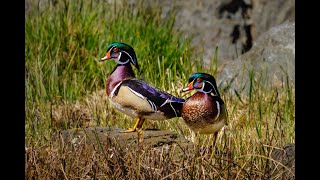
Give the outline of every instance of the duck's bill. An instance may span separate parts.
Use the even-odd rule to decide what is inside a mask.
[[[186,92],[192,90],[193,90],[193,82],[192,82],[190,83],[189,83],[187,87],[181,90],[180,92]]]
[[[183,89],[179,92],[186,92],[191,90],[193,89],[189,89],[188,87]]]
[[[103,58],[99,59],[100,62],[103,61],[111,59],[110,52],[109,50],[107,53]]]

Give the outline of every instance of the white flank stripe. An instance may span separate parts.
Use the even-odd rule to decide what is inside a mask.
[[[168,103],[174,102],[174,101],[167,99],[160,107],[164,106],[167,102]]]
[[[121,85],[122,81],[120,81],[115,87],[112,91],[110,95],[110,98],[113,98],[114,97],[114,93],[117,88]]]
[[[216,115],[215,120],[219,117],[220,113],[220,105],[218,101],[216,101],[218,112],[217,117]]]
[[[128,87],[127,88],[137,96],[143,99],[145,99],[145,97],[139,93]]]
[[[152,111],[157,111],[156,105],[152,102],[153,101],[148,100],[149,104],[150,104],[152,109],[154,110]]]

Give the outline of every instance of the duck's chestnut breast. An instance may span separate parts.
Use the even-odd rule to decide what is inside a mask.
[[[201,92],[197,92],[193,95],[188,99],[187,99],[182,108],[182,117],[187,123],[203,121],[208,121],[206,122],[214,121],[215,116],[220,112],[217,111],[219,111],[215,100],[213,96]]]

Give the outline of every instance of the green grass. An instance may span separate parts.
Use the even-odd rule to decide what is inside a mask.
[[[139,5],[136,9],[137,16],[134,15],[129,6],[125,3],[118,9],[109,4],[103,3],[87,2],[83,1],[83,8],[78,7],[76,1],[67,1],[68,6],[67,11],[63,3],[52,6],[42,12],[38,12],[36,8],[26,15],[26,21],[25,25],[26,33],[26,47],[25,51],[26,61],[26,91],[27,117],[31,117],[38,111],[42,116],[40,122],[43,127],[37,130],[47,130],[50,126],[48,106],[43,105],[53,101],[58,97],[64,100],[69,100],[73,101],[98,90],[104,88],[106,78],[115,65],[115,62],[101,63],[96,61],[105,54],[107,45],[111,42],[116,41],[126,42],[134,47],[137,54],[141,71],[137,72],[137,76],[143,78],[157,86],[163,89],[168,89],[171,83],[181,79],[183,75],[187,74],[184,65],[190,62],[191,51],[188,40],[180,38],[180,34],[172,30],[174,19],[173,12],[169,21],[160,21],[160,9],[152,8],[146,9]],[[159,74],[167,75],[159,79]]]
[[[208,67],[202,67],[201,54],[195,50],[203,48],[200,43],[197,47],[191,47],[190,40],[186,38],[178,31],[173,29],[175,18],[174,10],[170,11],[170,18],[166,20],[161,19],[161,8],[156,5],[146,8],[144,1],[140,1],[133,7],[124,1],[119,1],[117,6],[105,2],[65,0],[55,5],[51,4],[42,10],[32,0],[30,11],[26,12],[25,23],[25,32],[26,96],[25,100],[26,122],[26,176],[45,177],[47,173],[54,177],[66,177],[70,179],[88,173],[84,168],[92,168],[88,176],[112,179],[117,176],[109,169],[117,165],[122,168],[113,170],[119,173],[119,177],[149,177],[162,178],[167,176],[171,178],[185,176],[189,179],[200,179],[206,177],[224,178],[231,177],[245,177],[247,173],[254,179],[263,177],[268,173],[272,172],[271,177],[281,176],[282,171],[273,171],[268,165],[271,151],[275,148],[280,148],[289,143],[294,143],[295,133],[294,124],[295,104],[294,87],[289,83],[285,83],[280,87],[272,86],[268,79],[263,79],[262,73],[247,72],[250,79],[248,93],[237,89],[234,94],[228,91],[221,91],[222,97],[228,106],[229,118],[228,124],[218,136],[217,148],[226,154],[215,155],[213,159],[210,147],[212,136],[196,135],[200,139],[198,147],[205,148],[207,153],[201,156],[188,150],[182,159],[174,159],[172,154],[168,153],[157,161],[147,159],[151,154],[154,159],[160,158],[150,151],[146,151],[137,157],[131,151],[124,155],[119,152],[115,157],[125,161],[116,161],[97,151],[86,147],[80,152],[67,152],[61,142],[54,139],[59,131],[70,128],[85,127],[86,125],[127,128],[134,124],[134,120],[114,110],[106,100],[104,90],[106,78],[116,64],[112,61],[103,63],[96,61],[105,55],[108,44],[114,41],[124,42],[133,46],[136,52],[141,72],[134,69],[138,77],[142,78],[161,89],[180,97],[187,97],[192,94],[180,94],[179,90],[185,86],[190,75],[195,72],[205,72],[217,76],[218,49],[216,49],[212,64]],[[169,121],[157,122],[147,121],[143,126],[175,131],[191,140],[192,133],[179,117]],[[141,164],[147,165],[154,162],[154,169],[147,168]],[[76,162],[76,168],[67,168]],[[133,164],[127,162],[131,157]],[[136,166],[133,162],[140,162]],[[139,171],[140,175],[135,174]]]

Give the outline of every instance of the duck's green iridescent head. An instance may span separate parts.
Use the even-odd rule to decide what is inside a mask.
[[[134,50],[130,45],[120,42],[112,42],[107,48],[107,52],[105,56],[98,61],[103,61],[112,59],[116,61],[119,64],[127,64],[131,62],[139,71],[139,64],[138,66],[136,55]]]
[[[193,73],[189,78],[189,83],[187,87],[181,90],[181,92],[186,92],[194,89],[195,90],[206,93],[214,93],[214,95],[220,96],[219,92],[218,91],[215,79],[212,75],[204,73]]]

